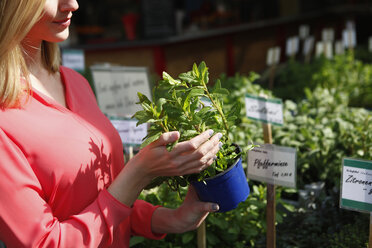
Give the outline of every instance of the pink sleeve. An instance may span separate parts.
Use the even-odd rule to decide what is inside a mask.
[[[105,190],[101,191],[96,200],[86,207],[82,212],[63,221],[59,221],[53,214],[52,210],[45,200],[44,193],[42,188],[30,165],[22,152],[16,144],[0,129],[0,173],[1,177],[0,184],[0,240],[4,241],[8,247],[99,247],[101,243],[106,243],[112,241],[113,230],[115,230],[119,224],[130,216],[133,210],[117,201]]]
[[[132,234],[136,236],[142,236],[151,239],[160,239],[164,238],[167,234],[157,234],[152,232],[151,221],[152,216],[154,211],[161,206],[154,206],[147,202],[142,200],[137,200],[134,204],[133,208],[133,212],[131,216],[131,226]]]

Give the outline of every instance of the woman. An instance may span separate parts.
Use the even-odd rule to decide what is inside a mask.
[[[187,142],[180,142],[170,153],[166,149],[166,145],[179,139],[179,132],[165,133],[156,141],[144,148],[124,166],[121,141],[119,136],[106,117],[99,111],[94,96],[86,80],[77,73],[59,65],[59,51],[56,43],[67,39],[72,14],[78,7],[76,0],[0,0],[0,171],[2,178],[0,182],[0,239],[9,247],[128,247],[130,235],[141,235],[148,238],[159,239],[164,237],[166,233],[179,233],[194,229],[203,221],[209,212],[218,210],[218,204],[199,202],[194,190],[190,188],[183,204],[176,210],[153,205],[136,199],[144,187],[155,177],[180,175],[198,172],[211,164],[220,146],[219,141],[221,134],[212,135],[212,130],[207,131]]]

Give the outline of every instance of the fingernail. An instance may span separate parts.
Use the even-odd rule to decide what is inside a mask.
[[[223,135],[221,134],[223,133],[218,133],[217,135],[218,139],[221,139]]]
[[[219,205],[217,204],[212,204],[212,210],[214,211],[218,211],[219,209]]]
[[[217,160],[217,156],[214,156],[213,160]]]
[[[219,142],[218,146],[219,144],[219,148],[221,148],[223,144],[221,143],[223,142]]]
[[[210,136],[212,136],[214,132],[211,128],[209,131],[208,131]]]

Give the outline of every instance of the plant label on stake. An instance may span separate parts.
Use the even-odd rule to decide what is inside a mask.
[[[344,45],[342,41],[340,40],[338,41],[336,41],[335,44],[335,54],[340,55],[344,54],[345,52]]]
[[[322,30],[322,41],[328,41],[333,42],[334,40],[334,29],[330,28],[326,28]]]
[[[294,36],[287,39],[286,46],[286,55],[293,58],[297,53],[299,49],[299,38],[298,36]]]
[[[270,68],[269,84],[269,88],[272,90],[274,86],[274,82],[276,65],[278,65],[280,60],[280,51],[281,53],[280,47],[273,47],[269,49],[267,55],[267,64]]]
[[[343,162],[341,192],[340,207],[343,208],[350,209],[362,212],[372,212],[372,161],[361,160],[357,159],[349,158],[344,158]]]
[[[305,55],[305,62],[309,62],[311,57],[311,54],[314,48],[314,36],[310,36],[308,37],[304,40],[303,53],[304,57]]]
[[[260,97],[254,96],[247,94],[245,98],[246,112],[247,117],[253,119],[261,121],[262,123],[264,140],[266,144],[272,144],[272,140],[271,123],[278,125],[283,125],[283,110],[282,103],[281,99],[267,99],[266,96]],[[266,247],[271,248],[276,248],[276,230],[275,226],[276,212],[276,200],[275,185],[267,183],[267,192],[266,199],[267,197],[266,216],[267,233],[266,236]]]
[[[269,48],[268,52],[267,53],[267,57],[266,62],[268,66],[271,66],[279,64],[280,58],[280,47],[276,46],[277,47],[273,47]]]
[[[348,48],[349,49],[353,49],[356,45],[356,33],[354,29],[347,29],[343,30],[343,38],[344,46]]]
[[[255,96],[247,94],[246,93],[245,100],[246,116],[251,119],[257,120],[261,121],[265,123],[269,123],[280,126],[283,125],[283,107],[281,99],[267,99],[263,97]]]
[[[295,188],[296,186],[296,149],[288,147],[277,146],[270,144],[265,144],[248,151],[248,160],[247,174],[248,178],[255,180],[264,182],[272,184]]]
[[[320,41],[316,43],[316,53],[315,51],[316,57],[320,57],[323,53],[324,55],[324,42]]]
[[[353,30],[355,29],[355,22],[352,20],[348,20],[345,25],[346,27],[346,29]]]
[[[309,35],[309,29],[310,31],[309,25],[301,25],[299,28],[299,36],[301,40],[305,40]]]
[[[369,240],[369,247],[371,247],[372,241],[372,161],[363,160],[351,158],[344,158],[342,166],[341,185],[340,203],[340,207],[346,209],[353,210],[361,212],[368,212],[370,215]]]
[[[332,42],[328,41],[324,42],[323,41],[324,47],[324,53],[326,58],[331,59],[333,58],[333,47]]]
[[[303,52],[303,56],[304,55],[310,54],[312,51],[314,47],[314,36],[309,36],[309,38],[308,36],[304,42]]]

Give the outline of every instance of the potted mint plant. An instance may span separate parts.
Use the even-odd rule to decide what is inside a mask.
[[[177,142],[188,140],[209,129],[222,133],[221,141],[223,145],[217,154],[217,158],[212,165],[198,174],[170,177],[157,177],[147,188],[154,187],[164,182],[173,190],[177,191],[182,187],[192,184],[201,200],[218,203],[220,207],[220,213],[236,208],[238,204],[246,199],[250,193],[246,177],[241,162],[241,156],[244,152],[230,140],[229,135],[234,129],[235,121],[239,118],[241,107],[239,101],[232,106],[228,110],[224,109],[223,98],[230,93],[222,87],[218,79],[211,91],[207,86],[209,79],[209,73],[206,65],[203,61],[198,67],[195,63],[191,71],[180,74],[177,80],[163,71],[163,77],[153,89],[152,102],[144,94],[138,93],[139,103],[143,109],[135,113],[133,117],[138,120],[137,124],[150,123],[150,127],[142,145],[143,147],[158,139],[162,133],[176,130],[180,132],[180,138]],[[171,150],[175,143],[167,148]],[[225,183],[233,183],[226,186]]]

